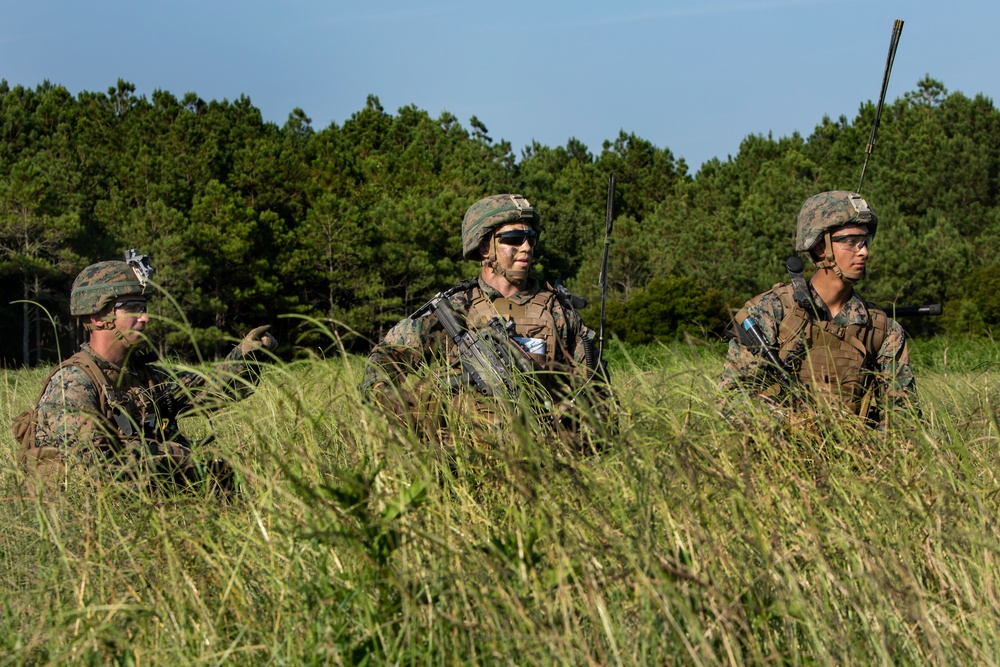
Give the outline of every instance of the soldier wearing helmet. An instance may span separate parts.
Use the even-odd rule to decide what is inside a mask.
[[[237,400],[249,394],[247,380],[257,380],[255,351],[262,347],[274,349],[276,342],[263,325],[250,332],[211,376],[190,372],[172,373],[156,362],[156,354],[142,349],[149,320],[147,313],[154,272],[148,257],[130,249],[124,261],[102,261],[84,268],[73,282],[70,301],[71,314],[79,318],[88,336],[80,351],[61,363],[48,377],[35,407],[15,419],[14,430],[21,447],[18,457],[30,476],[51,480],[61,478],[67,464],[82,461],[116,477],[137,478],[148,475],[184,486],[203,479],[224,489],[232,474],[222,460],[196,462],[187,439],[175,427],[178,413],[219,396]]]
[[[480,274],[438,294],[429,304],[393,327],[370,354],[361,386],[363,394],[427,431],[439,428],[441,396],[455,396],[457,401],[475,391],[463,380],[461,359],[456,346],[445,330],[433,305],[444,300],[469,332],[484,332],[490,322],[500,322],[520,369],[537,381],[543,390],[534,395],[557,411],[568,411],[576,406],[607,398],[604,369],[597,360],[593,331],[587,328],[575,308],[585,303],[559,286],[543,285],[531,277],[531,268],[541,231],[538,213],[521,194],[500,194],[482,198],[467,209],[462,224],[462,257],[480,262]],[[491,423],[497,423],[496,405],[479,399],[471,413],[487,415]],[[588,399],[580,399],[580,388],[586,386]]]
[[[867,201],[854,191],[831,191],[812,196],[801,208],[796,231],[796,251],[808,253],[817,271],[807,284],[800,271],[792,273],[792,283],[778,283],[771,290],[748,301],[736,316],[720,386],[737,394],[743,388],[774,403],[808,410],[858,415],[866,423],[884,425],[892,412],[916,409],[915,384],[902,327],[855,292],[854,285],[866,276],[870,248],[879,221]],[[755,336],[755,330],[763,339],[767,349]]]

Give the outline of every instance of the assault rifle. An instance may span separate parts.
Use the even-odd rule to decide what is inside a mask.
[[[169,442],[178,440],[179,430],[177,420],[180,414],[192,408],[190,400],[183,387],[177,387],[170,384],[165,384],[154,390],[142,393],[141,397],[129,393],[124,402],[114,407],[112,413],[116,424],[124,437],[132,437],[140,434],[147,439],[158,442]],[[131,416],[128,407],[131,403],[137,407],[136,412],[141,415],[138,424]]]
[[[531,371],[529,356],[513,340],[513,322],[504,322],[498,317],[491,318],[483,329],[477,332],[470,332],[464,328],[446,299],[434,299],[428,305],[428,310],[436,314],[446,331],[458,348],[463,370],[463,379],[484,395],[514,400],[519,396],[521,387],[516,374]]]
[[[762,354],[772,367],[771,369],[777,373],[784,386],[791,384],[791,378],[784,365],[780,360],[774,350],[767,342],[762,332],[754,319],[748,315],[740,326],[746,335],[741,335],[737,332],[739,338],[742,343],[751,349]]]

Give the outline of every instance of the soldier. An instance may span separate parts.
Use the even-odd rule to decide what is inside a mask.
[[[526,199],[519,194],[503,194],[485,197],[468,208],[462,223],[463,257],[481,262],[479,277],[463,281],[436,296],[429,304],[394,326],[370,354],[361,386],[362,393],[407,420],[426,418],[421,428],[438,429],[441,397],[474,397],[475,407],[466,414],[497,424],[505,407],[495,398],[485,399],[480,394],[491,390],[469,388],[469,372],[463,373],[462,359],[453,338],[445,331],[439,304],[443,302],[467,330],[509,344],[514,375],[542,389],[533,397],[546,405],[548,415],[576,413],[582,404],[607,398],[606,374],[596,355],[594,332],[586,327],[574,306],[586,303],[561,287],[543,286],[531,277],[531,265],[540,235],[539,215]],[[573,419],[551,420],[564,426]]]
[[[720,384],[721,388],[737,393],[743,387],[772,404],[811,411],[820,406],[837,414],[852,413],[868,423],[883,426],[893,409],[916,409],[915,383],[909,362],[904,332],[900,325],[855,293],[854,285],[866,276],[870,245],[878,227],[875,213],[859,194],[846,191],[823,192],[807,200],[799,212],[796,234],[796,252],[808,252],[817,270],[807,285],[800,272],[794,273],[792,283],[781,283],[746,303],[737,316]],[[726,412],[739,412],[735,393],[726,402]],[[767,348],[755,341],[753,322],[766,343]],[[779,367],[766,358],[775,354]]]
[[[273,350],[277,344],[264,325],[251,331],[210,378],[192,371],[173,375],[154,363],[156,354],[139,350],[144,340],[151,278],[154,272],[147,256],[129,250],[124,261],[103,261],[84,268],[72,284],[70,312],[81,320],[88,339],[77,353],[62,363],[49,375],[35,408],[15,419],[14,433],[21,445],[19,459],[30,476],[52,481],[60,479],[67,464],[82,461],[114,476],[134,479],[150,473],[160,481],[170,480],[183,486],[208,476],[223,489],[232,479],[228,466],[219,460],[199,464],[192,455],[189,441],[176,430],[177,413],[218,396],[235,401],[251,393],[249,381],[256,381],[254,352],[262,347]]]

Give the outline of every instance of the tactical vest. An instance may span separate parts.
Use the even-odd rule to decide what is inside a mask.
[[[877,356],[888,333],[888,316],[880,310],[866,307],[868,323],[842,326],[827,320],[818,320],[795,302],[791,284],[779,283],[771,289],[779,297],[784,313],[779,326],[776,344],[778,357],[787,366],[791,358],[793,370],[797,366],[797,377],[803,385],[815,391],[819,398],[865,417],[869,416],[872,405]],[[742,324],[748,314],[749,308],[757,304],[764,294],[748,302],[736,317],[737,323]],[[804,357],[797,359],[804,349]]]
[[[93,415],[97,420],[100,431],[119,441],[111,443],[113,448],[120,449],[122,439],[140,436],[138,427],[152,406],[149,400],[156,381],[144,365],[140,365],[136,372],[120,373],[110,369],[104,371],[95,361],[91,355],[81,350],[52,370],[44,383],[34,408],[19,415],[13,422],[15,437],[21,445],[21,457],[28,455],[44,458],[51,457],[53,453],[33,450],[56,450],[49,446],[37,447],[37,406],[54,376],[62,369],[72,366],[82,369],[98,391],[99,414]]]
[[[541,369],[556,370],[557,351],[562,342],[558,336],[552,311],[557,297],[555,293],[547,290],[539,290],[526,304],[518,304],[502,296],[491,301],[478,286],[473,288],[466,321],[470,330],[479,330],[492,318],[498,316],[504,321],[513,320],[516,336],[532,340],[525,351]],[[531,345],[538,345],[537,341],[544,343],[544,352],[533,352]]]

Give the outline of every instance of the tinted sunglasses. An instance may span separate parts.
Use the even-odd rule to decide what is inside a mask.
[[[511,246],[519,247],[527,240],[533,247],[537,242],[539,234],[534,229],[527,229],[525,230],[513,230],[504,232],[497,234],[497,238],[500,243]]]
[[[132,315],[139,315],[147,313],[148,303],[145,301],[137,301],[121,301],[114,304],[115,311],[120,311]]]

